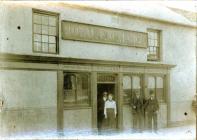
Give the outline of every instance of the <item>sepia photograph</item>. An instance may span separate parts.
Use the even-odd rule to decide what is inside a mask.
[[[40,140],[45,139],[64,139],[83,140],[87,139],[104,140],[108,139],[125,140],[196,140],[197,132],[196,125],[197,109],[197,1],[192,0],[184,1],[170,1],[166,0],[150,1],[141,0],[119,1],[104,0],[100,1],[69,0],[65,1],[18,1],[0,0],[0,140],[17,139],[21,140],[32,139]]]

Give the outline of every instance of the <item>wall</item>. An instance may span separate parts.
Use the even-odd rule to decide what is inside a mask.
[[[123,130],[127,130],[131,129],[133,125],[133,120],[132,122],[133,117],[132,119],[132,114],[131,107],[127,105],[124,105],[123,108]]]
[[[123,129],[125,130],[129,130],[133,128],[133,119],[132,110],[130,106],[128,105],[124,105],[123,108]],[[162,103],[159,104],[158,119],[157,117],[158,128],[165,128],[167,125],[167,108],[166,104]],[[146,118],[142,118],[144,119],[143,122],[142,127],[143,125],[143,129],[146,129],[148,125]]]
[[[90,131],[92,127],[92,109],[75,109],[73,110],[64,110],[64,130],[68,132],[74,130],[75,130],[76,133],[76,129],[79,134],[80,132],[81,131]]]
[[[57,125],[56,117],[57,115],[56,109],[57,101],[56,93],[57,94],[57,80],[56,72],[42,71],[5,70],[0,70],[0,96],[4,98],[5,104],[2,112],[0,112],[1,120],[0,128],[1,136],[20,134],[26,132],[26,134],[35,132],[56,131]]]
[[[195,74],[196,76],[195,61],[195,44],[196,42],[195,29],[193,28],[170,24],[166,24],[149,20],[139,18],[117,15],[113,15],[109,13],[105,13],[98,11],[89,11],[85,9],[79,9],[72,7],[66,7],[65,5],[57,4],[49,5],[39,4],[39,9],[51,11],[60,13],[60,20],[69,20],[88,23],[131,30],[145,32],[150,28],[157,29],[162,31],[162,63],[174,64],[177,66],[171,70],[170,83],[170,109],[169,111],[170,115],[169,119],[171,123],[182,121],[190,121],[194,120],[194,114],[191,110],[191,101],[195,93],[196,86]],[[37,9],[38,5],[34,4],[29,5],[27,4],[14,4],[2,3],[0,10],[0,18],[4,21],[0,26],[1,31],[0,38],[0,48],[1,52],[23,54],[44,55],[48,54],[32,54],[32,7]],[[81,58],[105,60],[114,60],[136,62],[147,62],[146,49],[133,48],[124,47],[116,45],[108,45],[76,41],[60,40],[60,55],[52,55],[50,56]],[[20,24],[21,30],[16,29]],[[187,116],[183,115],[187,111]]]
[[[166,35],[168,33],[163,33],[163,36],[165,36],[165,40],[164,46],[168,46],[168,49],[165,50],[166,54],[164,55],[164,59],[165,59],[167,63],[172,63],[176,64],[176,68],[172,69],[171,74],[170,81],[171,91],[170,89],[171,103],[171,122],[178,122],[182,121],[195,120],[195,116],[191,109],[191,100],[193,100],[196,92],[196,69],[195,54],[196,38],[194,30],[189,30],[191,29],[176,27],[176,33],[177,31],[179,35],[176,40],[175,42],[174,39],[177,35],[173,29],[169,27],[169,34],[171,34],[171,37],[170,37]],[[185,116],[184,114],[186,111],[187,115]],[[179,108],[181,109],[176,109]]]

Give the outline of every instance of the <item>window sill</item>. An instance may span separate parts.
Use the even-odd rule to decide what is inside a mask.
[[[64,110],[72,110],[85,109],[92,109],[92,107],[90,106],[85,106],[75,105],[72,105],[68,106],[64,106]]]
[[[161,62],[160,61],[160,59],[147,59],[147,61]]]

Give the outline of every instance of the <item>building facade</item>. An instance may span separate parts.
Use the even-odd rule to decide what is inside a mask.
[[[1,82],[0,97],[3,101],[0,123],[1,135],[8,135],[20,133],[43,131],[71,131],[81,130],[88,131],[97,130],[98,126],[97,105],[98,99],[104,91],[112,93],[117,104],[117,120],[116,125],[118,130],[127,130],[132,128],[132,114],[129,102],[134,91],[138,91],[146,100],[149,96],[150,90],[153,90],[159,102],[158,123],[159,128],[190,123],[195,122],[195,117],[191,106],[196,90],[196,45],[196,26],[186,18],[164,7],[166,15],[170,14],[172,16],[157,17],[145,16],[100,8],[62,3],[20,3],[2,2],[0,5],[0,18],[3,22],[0,25],[0,61],[0,78]]]

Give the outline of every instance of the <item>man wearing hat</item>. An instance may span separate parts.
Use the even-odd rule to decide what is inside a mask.
[[[143,108],[144,110],[143,105],[143,100],[140,95],[140,92],[135,91],[134,93],[134,97],[132,99],[131,103],[133,118],[133,126],[134,132],[139,132],[137,131],[141,132],[142,131],[143,119],[144,113]]]
[[[148,129],[152,131],[153,129],[156,133],[157,129],[157,115],[159,108],[158,100],[155,98],[155,95],[153,91],[151,89],[150,94],[150,98],[146,101],[145,106],[145,111],[147,116],[148,122]]]

